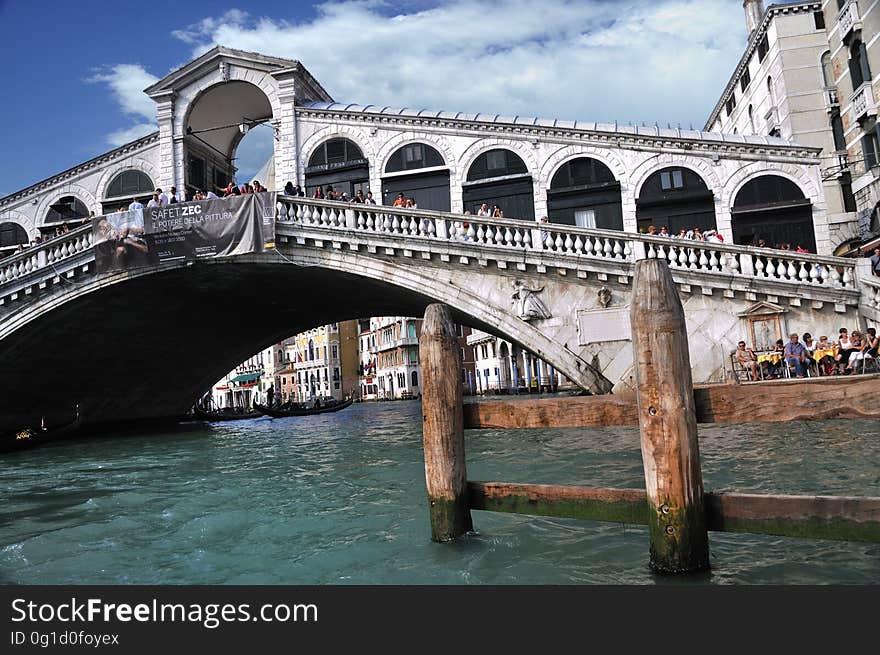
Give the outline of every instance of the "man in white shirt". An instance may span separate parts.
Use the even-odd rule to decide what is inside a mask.
[[[160,206],[164,206],[169,204],[169,199],[167,195],[163,192],[161,188],[156,188],[157,199]]]
[[[154,193],[152,199],[148,202],[147,207],[152,208],[161,206],[160,197],[158,192]]]
[[[478,211],[477,216],[483,216],[487,217],[490,216],[490,212],[487,203],[483,203]]]
[[[214,192],[209,190],[205,195],[206,200],[207,199],[218,199],[219,197]]]
[[[128,210],[131,211],[144,208],[144,205],[141,203],[136,199],[134,199],[132,203],[128,206]]]

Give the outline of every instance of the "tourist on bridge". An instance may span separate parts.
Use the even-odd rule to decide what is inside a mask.
[[[483,203],[477,213],[478,218],[479,217],[489,217],[490,215],[490,211],[488,207],[487,203]]]
[[[376,205],[377,204],[375,200],[371,191],[368,191],[366,196],[365,203],[366,204]]]
[[[160,207],[161,203],[160,198],[158,193],[154,193],[152,199],[148,202],[147,207],[150,208]]]
[[[844,366],[849,360],[849,358],[854,349],[853,344],[849,337],[847,328],[840,328],[839,332],[838,349],[838,353],[835,359],[838,364],[838,369]],[[839,369],[838,372],[842,372]]]
[[[399,192],[394,202],[392,207],[406,207],[406,199],[403,192]]]
[[[169,199],[167,195],[163,191],[161,188],[157,188],[155,192],[158,196],[158,200],[161,206],[165,206],[169,204]]]
[[[128,211],[132,211],[145,208],[143,207],[145,206],[136,199],[134,199],[128,206]],[[121,208],[120,211],[125,211],[125,208]]]

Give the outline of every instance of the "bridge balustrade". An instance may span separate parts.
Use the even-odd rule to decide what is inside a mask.
[[[28,247],[23,251],[0,260],[0,285],[7,283],[26,276],[35,271],[55,264],[90,249],[92,244],[91,226],[87,225],[72,231],[62,236],[55,237],[48,241]]]
[[[850,259],[710,242],[700,242],[640,234],[546,223],[535,223],[432,211],[346,203],[285,196],[279,196],[277,217],[281,220],[305,225],[461,243],[478,246],[549,252],[555,257],[572,257],[582,261],[591,259],[633,264],[637,260],[647,258],[664,258],[672,269],[809,285],[817,287],[854,289],[856,285],[855,262]]]

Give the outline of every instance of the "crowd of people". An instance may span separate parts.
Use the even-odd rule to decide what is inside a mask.
[[[848,375],[864,371],[868,362],[876,363],[880,341],[875,328],[869,327],[863,333],[858,330],[849,331],[845,328],[840,328],[836,342],[822,334],[817,341],[809,332],[800,336],[796,333],[790,334],[788,343],[778,338],[772,351],[766,352],[757,352],[743,341],[739,342],[733,356],[736,361],[752,380],[780,379],[793,371],[797,378],[802,378],[811,375]]]
[[[676,234],[671,233],[666,226],[662,226],[658,229],[655,225],[650,225],[645,229],[640,229],[640,233],[653,236],[709,242],[725,243],[723,235],[714,228],[704,230],[698,227],[695,227],[689,230],[683,228]],[[773,249],[785,251],[790,251],[798,253],[809,253],[810,251],[800,243],[796,243],[793,249],[792,243],[782,242],[770,246],[764,239],[759,239],[754,247]]]

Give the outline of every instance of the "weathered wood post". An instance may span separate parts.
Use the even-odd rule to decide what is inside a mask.
[[[709,568],[708,534],[704,504],[694,397],[684,311],[674,282],[665,259],[645,259],[636,261],[631,309],[632,338],[637,386],[637,399],[642,453],[649,510],[650,568],[663,573],[680,573],[697,571]]]
[[[422,372],[422,400],[425,470],[433,540],[442,542],[454,539],[472,530],[472,522],[467,495],[467,480],[465,459],[462,396],[460,373],[462,366],[460,349],[457,340],[450,310],[446,305],[432,304],[427,307],[419,341],[420,361]]]

